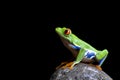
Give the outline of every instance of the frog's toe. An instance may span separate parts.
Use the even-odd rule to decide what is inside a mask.
[[[68,63],[64,66],[60,67],[62,68],[66,69],[65,68],[73,69],[73,66],[74,62],[70,62]]]
[[[101,66],[97,65],[96,64],[96,68],[100,70],[102,70]]]
[[[66,61],[64,62],[63,62],[58,66],[55,68],[58,69],[67,64],[68,63],[70,62]]]

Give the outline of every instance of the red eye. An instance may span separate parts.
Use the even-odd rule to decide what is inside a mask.
[[[71,32],[71,30],[69,29],[67,29],[63,32],[67,35],[69,35]]]

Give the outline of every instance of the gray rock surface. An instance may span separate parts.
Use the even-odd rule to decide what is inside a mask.
[[[50,79],[51,80],[113,80],[110,76],[103,71],[102,70],[98,70],[96,67],[86,64],[82,63],[78,63],[80,64],[75,65],[73,69],[71,70],[67,68],[64,69],[62,68],[57,69],[52,75]]]

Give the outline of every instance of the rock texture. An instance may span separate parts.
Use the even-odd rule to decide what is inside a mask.
[[[50,79],[51,80],[113,80],[110,76],[103,71],[101,70],[99,70],[95,67],[88,64],[80,63],[76,65],[75,65],[73,69],[71,70],[67,68],[64,69],[62,68],[57,69],[52,75]]]

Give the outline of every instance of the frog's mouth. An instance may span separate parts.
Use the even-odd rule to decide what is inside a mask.
[[[61,40],[66,48],[67,48],[72,52],[75,57],[77,56],[79,50],[75,49],[74,46],[76,46],[72,43],[71,43],[67,40],[61,37],[60,38]]]

